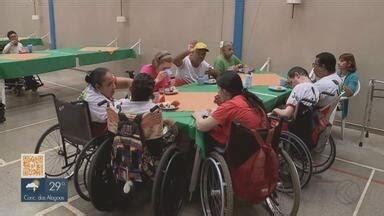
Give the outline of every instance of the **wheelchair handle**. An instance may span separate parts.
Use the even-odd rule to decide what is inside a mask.
[[[151,114],[152,113],[159,109],[160,107],[157,105],[156,105],[150,109]]]
[[[52,93],[46,93],[48,94],[43,94],[39,95],[40,98],[44,97],[51,96],[55,99],[56,99],[56,95]]]
[[[323,95],[331,96],[335,96],[336,95],[329,92],[321,92],[320,95],[324,94]]]
[[[96,104],[99,106],[101,106],[108,102],[107,100],[104,100],[98,103]]]

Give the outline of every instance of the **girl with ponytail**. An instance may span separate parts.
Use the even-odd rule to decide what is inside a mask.
[[[217,84],[219,89],[218,94],[215,98],[215,102],[218,104],[218,108],[210,115],[204,119],[200,112],[195,112],[194,116],[196,120],[196,126],[198,130],[205,132],[210,132],[210,138],[219,144],[224,145],[226,144],[229,137],[231,123],[235,120],[241,123],[246,127],[254,129],[259,128],[265,128],[267,124],[267,118],[265,109],[261,100],[254,94],[243,88],[242,82],[240,77],[236,72],[230,71],[231,72],[222,73],[217,79]]]

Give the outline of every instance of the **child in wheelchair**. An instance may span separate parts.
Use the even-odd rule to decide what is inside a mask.
[[[331,125],[329,117],[335,107],[335,103],[337,99],[333,93],[323,92],[319,93],[318,87],[310,80],[307,71],[300,67],[292,67],[288,73],[288,82],[293,88],[292,92],[287,100],[285,108],[275,108],[272,112],[272,114],[282,117],[288,120],[288,124],[285,129],[296,135],[307,145],[308,149],[312,150],[320,142],[324,142],[319,140],[320,133],[322,133],[325,129]],[[324,106],[319,108],[320,100],[324,101],[320,104],[327,104]],[[323,103],[326,99],[328,103]],[[333,86],[337,89],[337,85]]]
[[[113,106],[106,108],[108,130],[115,135],[109,151],[103,153],[111,156],[109,163],[113,178],[117,188],[116,193],[122,197],[129,196],[135,193],[133,202],[141,202],[139,197],[143,197],[144,201],[150,197],[151,185],[158,161],[161,157],[163,151],[169,144],[173,142],[177,134],[177,130],[172,121],[163,121],[161,112],[158,106],[154,104],[151,100],[154,88],[154,80],[147,74],[140,73],[136,75],[130,87],[131,93],[131,98],[114,101]],[[91,189],[88,191],[95,191],[90,193],[91,200],[100,196],[97,191]],[[101,202],[92,201],[96,208],[103,209],[103,207],[96,204]],[[98,160],[97,154],[94,160]]]
[[[5,86],[9,89],[13,89],[16,95],[21,95],[24,87],[24,90],[29,90],[36,91],[39,87],[43,85],[43,84],[39,76],[35,75],[36,76],[27,76],[19,78],[7,79],[5,81]],[[4,48],[2,52],[4,54],[8,54],[27,53],[27,51],[19,41],[17,33],[14,31],[8,31],[7,36],[10,41]]]
[[[275,108],[272,112],[272,114],[282,117],[286,119],[290,120],[288,126],[288,130],[296,135],[302,139],[310,149],[313,145],[311,137],[311,132],[314,126],[313,123],[313,109],[314,105],[318,102],[319,98],[319,93],[317,89],[309,78],[308,73],[304,68],[296,66],[292,68],[288,72],[288,81],[289,85],[293,88],[287,100],[286,104],[284,108]]]

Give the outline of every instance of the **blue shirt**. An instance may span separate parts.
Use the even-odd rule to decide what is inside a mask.
[[[358,86],[359,79],[357,73],[357,71],[353,72],[349,72],[346,76],[344,80],[343,85],[347,87],[352,93],[353,95],[356,91]],[[342,119],[344,119],[347,117],[348,111],[348,99],[346,100],[341,101],[342,113]]]

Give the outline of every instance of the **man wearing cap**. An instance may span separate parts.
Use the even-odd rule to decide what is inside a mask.
[[[175,57],[173,62],[177,66],[176,85],[180,85],[197,82],[198,77],[207,74],[215,76],[216,72],[212,68],[205,60],[206,53],[209,52],[208,48],[206,44],[202,42],[193,41],[188,45],[188,49]]]

